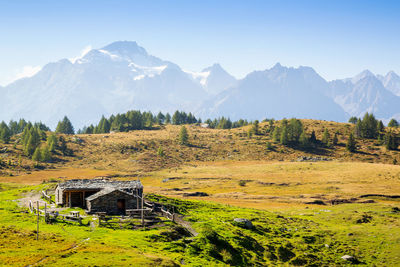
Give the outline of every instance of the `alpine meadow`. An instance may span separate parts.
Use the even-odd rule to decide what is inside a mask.
[[[381,266],[400,266],[400,80],[399,20],[400,4],[389,0],[379,1],[257,1],[112,1],[5,1],[0,1],[0,33],[3,37],[0,47],[0,266]]]

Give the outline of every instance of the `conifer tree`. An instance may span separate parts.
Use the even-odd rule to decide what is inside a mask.
[[[313,130],[309,139],[310,143],[312,144],[316,144],[317,142],[317,140],[316,135],[314,130]]]
[[[165,122],[166,124],[170,124],[171,122],[171,116],[168,112],[165,117]]]
[[[356,150],[356,143],[355,139],[353,135],[353,133],[350,133],[346,146],[346,149],[350,152],[355,152]]]
[[[49,150],[48,146],[46,146],[41,149],[41,161],[46,162],[50,162],[51,160],[51,154]]]
[[[327,146],[329,145],[330,141],[330,135],[328,129],[327,131],[327,127],[326,129],[325,127],[323,135],[322,140],[321,140],[324,145]]]
[[[396,119],[392,118],[388,124],[388,127],[398,127],[399,125],[398,121]]]
[[[396,143],[396,138],[393,133],[389,132],[385,134],[384,143],[385,141],[385,147],[389,150],[396,150],[398,146],[397,141]]]
[[[32,157],[32,161],[33,160],[37,162],[40,162],[42,160],[41,156],[41,154],[42,156],[41,151],[39,147],[37,147],[34,152]]]
[[[309,145],[309,139],[304,131],[303,131],[300,136],[299,141],[300,146],[304,148],[307,148]]]
[[[284,145],[287,145],[289,143],[288,134],[287,126],[285,124],[282,128],[280,138],[280,143]]]
[[[338,143],[338,132],[335,132],[332,142],[333,142],[333,145],[337,145]]]
[[[49,135],[47,139],[47,147],[48,147],[50,152],[54,153],[58,145],[58,143],[56,135],[53,133]]]
[[[377,128],[378,135],[379,134],[384,131],[384,126],[382,120],[381,119],[378,123]]]
[[[189,143],[189,136],[187,130],[185,126],[182,126],[179,134],[179,143],[182,145],[188,145]]]
[[[280,142],[280,128],[276,126],[275,125],[273,133],[272,138],[275,143]]]
[[[65,140],[63,136],[60,136],[59,140],[60,142],[60,151],[64,154],[62,155],[66,155],[67,149],[67,145]]]
[[[7,125],[4,128],[0,129],[0,138],[5,144],[9,143],[11,136],[11,132]]]
[[[348,122],[354,124],[356,124],[358,120],[356,116],[355,118],[354,116],[350,118]]]
[[[56,132],[59,133],[70,134],[74,134],[74,129],[71,122],[70,121],[67,116],[64,116],[63,120],[58,122],[58,124],[56,128]]]
[[[259,133],[259,121],[257,120],[256,119],[253,123],[252,130],[253,134],[258,135]]]

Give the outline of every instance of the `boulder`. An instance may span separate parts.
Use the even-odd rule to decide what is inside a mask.
[[[254,227],[251,221],[247,219],[243,218],[235,218],[234,221],[235,222],[243,226],[244,228],[251,229]]]

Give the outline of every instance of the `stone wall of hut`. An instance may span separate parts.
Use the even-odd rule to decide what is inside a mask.
[[[137,203],[137,199],[135,196],[119,191],[114,191],[105,195],[97,197],[96,199],[90,200],[86,200],[87,209],[89,213],[100,212],[105,212],[108,214],[119,214],[122,212],[118,208],[118,200],[125,200],[125,209],[135,209],[140,208],[141,202]]]

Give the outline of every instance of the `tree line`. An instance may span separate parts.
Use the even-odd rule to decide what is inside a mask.
[[[170,124],[174,125],[195,124],[201,124],[202,120],[200,118],[196,118],[191,112],[187,113],[183,111],[175,111],[172,116],[168,113],[165,114],[160,112],[156,115],[150,112],[142,112],[138,110],[132,110],[122,114],[112,115],[109,117],[102,116],[100,120],[97,124],[84,127],[77,132],[80,134],[100,134],[114,132],[127,132],[131,130],[140,130],[151,129],[156,125],[163,125]],[[208,119],[204,122],[208,128],[219,129],[229,129],[248,125],[247,120],[240,119],[240,120],[232,122],[229,118],[222,117],[212,120]]]

